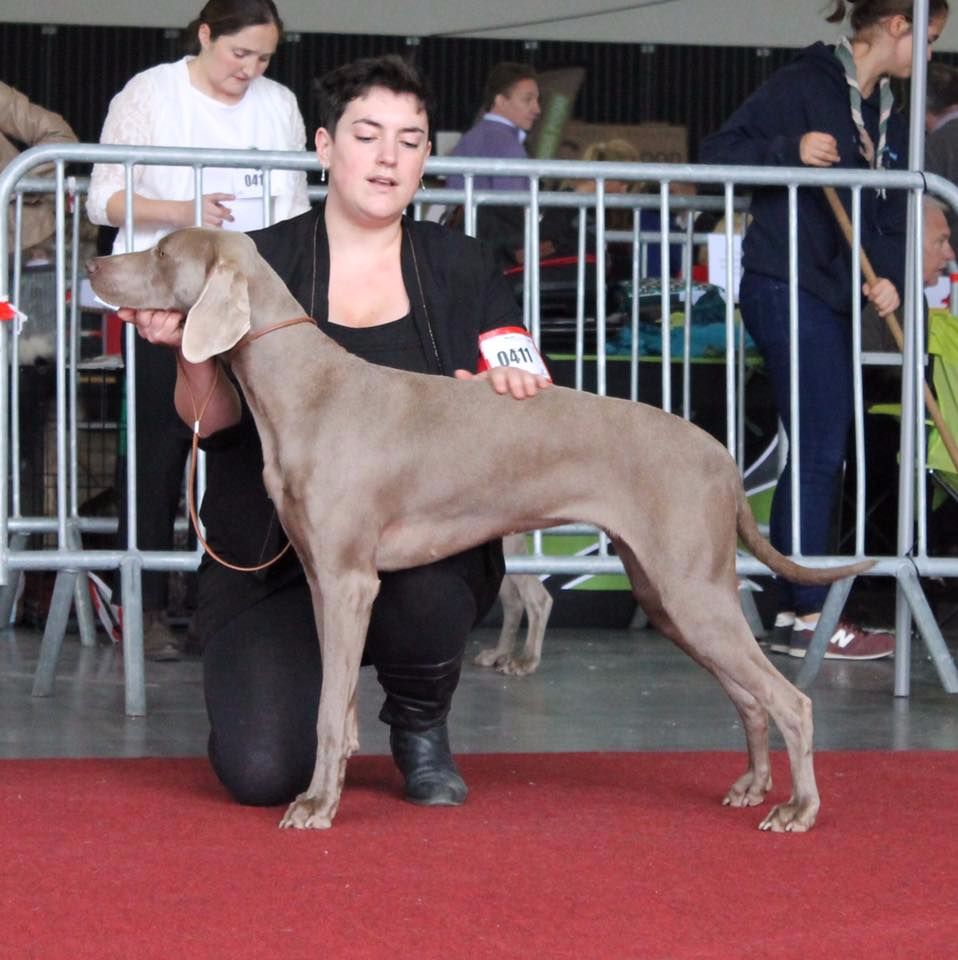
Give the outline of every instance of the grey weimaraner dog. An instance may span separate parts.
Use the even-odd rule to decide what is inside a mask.
[[[504,577],[499,593],[503,616],[502,626],[496,646],[481,650],[474,660],[478,666],[494,667],[501,673],[517,676],[525,676],[535,672],[540,662],[545,631],[553,604],[552,596],[536,575],[511,574]],[[503,549],[506,556],[523,554],[527,552],[525,534],[513,534],[503,538]],[[523,613],[528,618],[525,643],[521,654],[514,652]]]
[[[791,798],[769,811],[761,829],[803,831],[813,826],[820,803],[813,769],[811,702],[772,666],[757,644],[740,609],[735,568],[737,536],[772,571],[797,582],[824,584],[864,571],[868,561],[825,570],[803,568],[780,554],[762,537],[749,509],[736,465],[722,445],[700,428],[651,406],[554,387],[521,401],[496,393],[487,383],[406,373],[371,365],[349,354],[320,332],[245,235],[190,228],[169,235],[149,251],[99,259],[89,265],[93,288],[104,300],[136,308],[166,308],[186,312],[182,353],[192,363],[225,353],[252,409],[262,442],[265,486],[305,569],[312,591],[324,670],[317,724],[318,750],[312,783],[288,808],[281,826],[328,828],[338,808],[348,755],[356,748],[355,696],[369,613],[379,585],[377,571],[414,567],[509,533],[577,521],[591,523],[609,533],[638,599],[654,626],[715,675],[741,714],[748,747],[748,769],[729,789],[723,801],[732,806],[757,806],[771,787],[767,716],[777,723],[787,747],[792,780]]]

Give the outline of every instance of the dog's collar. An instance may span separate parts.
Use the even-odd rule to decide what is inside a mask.
[[[262,329],[247,334],[236,344],[236,348],[243,347],[268,334],[284,328],[304,323],[316,324],[312,317],[306,315],[289,319],[272,324]]]

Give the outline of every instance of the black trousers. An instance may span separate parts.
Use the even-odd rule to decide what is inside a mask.
[[[308,786],[314,764],[317,740],[315,727],[322,679],[322,668],[310,593],[302,575],[259,599],[206,637],[204,653],[204,691],[211,728],[209,751],[213,770],[235,799],[244,804],[273,805],[288,802]],[[443,722],[449,710],[469,632],[493,604],[502,578],[500,553],[482,546],[420,568],[381,574],[381,588],[373,606],[363,661],[374,666],[387,697],[379,717],[390,725],[422,731]],[[201,610],[203,605],[204,576],[200,578]],[[219,569],[207,570],[216,579]]]
[[[137,462],[137,545],[144,550],[169,550],[174,546],[174,524],[182,490],[184,472],[191,446],[191,434],[176,412],[173,401],[176,372],[175,353],[167,348],[138,339],[135,346]],[[164,611],[168,602],[168,572],[146,570],[142,575],[142,598],[144,611]],[[127,542],[127,516],[126,451],[121,449],[118,459],[119,520],[118,543],[124,547]],[[132,415],[127,405],[127,419]]]

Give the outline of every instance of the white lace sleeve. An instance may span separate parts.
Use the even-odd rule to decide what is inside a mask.
[[[289,111],[288,126],[290,133],[290,140],[285,149],[295,151],[307,150],[305,124],[295,94],[289,91]],[[293,173],[295,182],[292,204],[291,216],[295,216],[308,210],[310,206],[307,190],[307,175],[305,171],[297,171]]]
[[[100,138],[100,143],[151,146],[153,106],[155,88],[150,79],[143,74],[138,74],[112,99]],[[95,224],[108,224],[106,209],[107,202],[114,193],[125,189],[125,178],[124,167],[119,164],[95,164],[92,171],[87,206],[88,217]],[[140,166],[133,169],[134,190],[144,168]]]

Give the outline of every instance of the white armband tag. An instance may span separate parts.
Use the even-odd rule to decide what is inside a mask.
[[[515,367],[552,380],[551,376],[534,342],[526,329],[522,327],[513,326],[493,329],[480,335],[479,340],[480,359],[478,372],[495,367]]]

